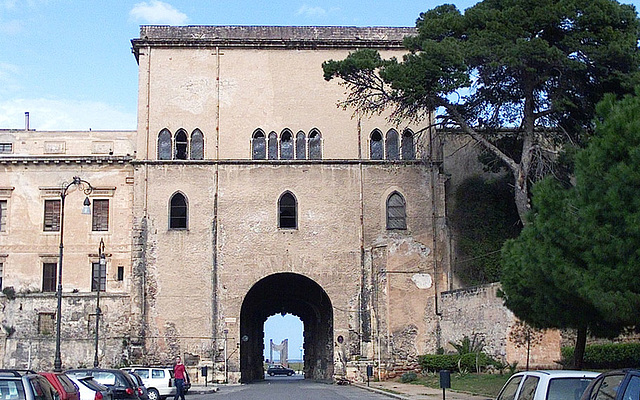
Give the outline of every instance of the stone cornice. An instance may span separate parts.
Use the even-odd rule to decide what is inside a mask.
[[[148,46],[156,48],[177,48],[182,47],[213,48],[218,47],[229,48],[300,49],[376,48],[381,49],[403,49],[403,38],[417,33],[415,28],[405,27],[386,27],[302,26],[166,26],[150,25],[140,27],[140,38],[132,39],[133,53],[139,60],[140,49]]]
[[[67,156],[63,157],[57,156],[19,156],[14,155],[10,156],[0,156],[0,165],[7,165],[30,164],[60,165],[83,164],[128,164],[133,160],[133,156]]]

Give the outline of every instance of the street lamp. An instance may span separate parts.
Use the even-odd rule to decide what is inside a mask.
[[[60,348],[61,334],[62,285],[63,246],[64,226],[64,213],[65,199],[68,193],[69,188],[75,186],[84,192],[88,196],[94,189],[92,185],[79,177],[75,176],[69,184],[63,184],[60,193],[61,203],[60,226],[59,260],[58,265],[57,300],[56,327],[56,341],[54,367],[54,372],[62,372],[62,365]],[[82,214],[91,214],[89,198],[86,197],[83,204]]]
[[[99,331],[99,321],[101,313],[100,304],[101,278],[102,280],[101,274],[102,270],[106,265],[106,259],[104,251],[104,240],[101,238],[98,251],[99,257],[99,261],[97,277],[97,283],[96,314],[95,337],[95,349],[94,364],[94,368],[97,368],[99,364],[98,355]]]

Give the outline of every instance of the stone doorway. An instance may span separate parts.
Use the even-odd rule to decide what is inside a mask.
[[[299,317],[303,323],[304,349],[304,374],[306,378],[322,381],[331,381],[333,376],[333,311],[330,299],[324,290],[314,281],[300,274],[288,273],[277,273],[264,278],[255,284],[246,295],[242,305],[240,317],[240,359],[241,381],[247,382],[264,379],[263,358],[264,323],[271,315],[289,313]]]

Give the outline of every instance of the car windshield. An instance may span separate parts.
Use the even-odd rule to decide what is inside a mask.
[[[586,388],[592,380],[592,378],[580,377],[582,378],[555,378],[550,380],[547,396],[547,400],[580,400],[581,397]]]
[[[0,400],[24,400],[25,396],[24,389],[21,380],[0,380]]]

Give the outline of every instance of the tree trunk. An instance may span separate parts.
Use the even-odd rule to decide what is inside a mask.
[[[587,329],[586,327],[578,328],[576,342],[574,352],[574,366],[577,371],[583,369],[584,361],[584,357],[586,345]]]

